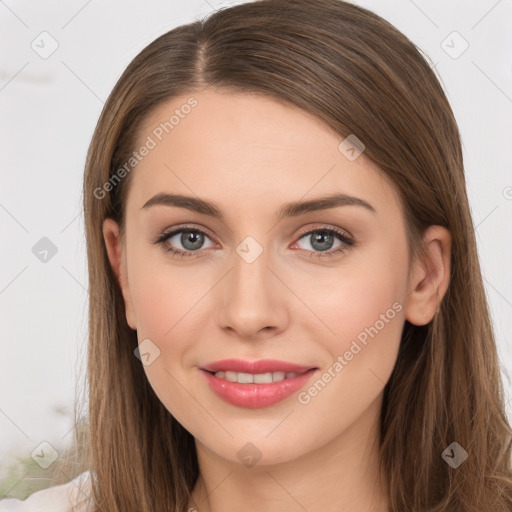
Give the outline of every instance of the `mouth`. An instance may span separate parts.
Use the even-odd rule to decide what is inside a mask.
[[[262,360],[253,362],[238,360],[219,361],[199,368],[211,390],[219,397],[232,405],[252,409],[271,406],[278,403],[296,393],[307,384],[318,371],[318,367],[301,365],[273,360]]]
[[[230,382],[244,384],[268,384],[294,378],[305,373],[310,370],[302,372],[284,372],[280,371],[254,374],[244,372],[222,371],[216,371],[218,372],[204,370],[216,377]]]
[[[217,373],[221,373],[220,377],[229,380],[235,377],[233,374],[241,375],[243,379],[249,379],[251,375],[259,378],[263,378],[268,379],[268,373],[272,374],[273,380],[275,375],[276,381],[285,379],[290,374],[300,375],[312,369],[317,369],[317,367],[312,365],[302,365],[290,362],[271,359],[266,359],[254,361],[239,359],[225,359],[202,366],[200,369],[210,372]],[[251,381],[243,380],[238,382],[253,382]]]

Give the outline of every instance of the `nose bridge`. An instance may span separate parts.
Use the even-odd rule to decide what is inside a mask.
[[[220,318],[221,327],[230,327],[245,336],[252,336],[265,327],[275,327],[282,328],[283,311],[278,299],[283,291],[279,289],[279,281],[269,268],[272,264],[272,255],[270,249],[265,246],[265,242],[260,243],[255,237],[248,236],[234,249],[231,260],[231,269],[226,278],[222,291]]]
[[[270,252],[264,241],[261,244],[254,236],[247,236],[235,249],[232,260],[233,267],[230,278],[231,296],[239,304],[248,307],[252,304],[253,308],[258,306],[258,302],[269,299],[269,276],[270,272],[268,268],[271,258]]]
[[[257,293],[261,295],[268,283],[267,275],[269,271],[268,268],[270,257],[270,251],[256,240],[253,236],[248,236],[237,246],[233,255],[233,262],[232,278],[236,288],[242,288],[243,294]]]

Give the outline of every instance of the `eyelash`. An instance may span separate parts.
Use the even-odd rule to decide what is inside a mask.
[[[298,240],[308,235],[327,232],[327,233],[337,235],[338,239],[344,244],[336,249],[328,251],[306,251],[311,253],[310,257],[332,257],[347,251],[356,245],[354,240],[350,238],[343,232],[335,228],[320,227],[300,234]],[[210,238],[208,234],[201,229],[184,226],[177,229],[167,232],[162,233],[153,243],[162,245],[164,250],[168,253],[171,253],[176,256],[185,257],[193,257],[198,251],[185,251],[164,245],[166,241],[175,235],[182,232],[199,233]]]

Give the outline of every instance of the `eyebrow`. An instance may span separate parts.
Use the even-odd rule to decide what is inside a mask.
[[[277,213],[278,220],[288,217],[296,217],[308,213],[344,206],[357,206],[365,208],[374,214],[377,213],[374,207],[366,201],[362,199],[344,194],[336,194],[306,201],[298,201],[285,203]],[[224,219],[221,209],[214,203],[199,198],[177,194],[158,193],[147,201],[140,209],[146,209],[156,205],[180,207],[221,220]]]

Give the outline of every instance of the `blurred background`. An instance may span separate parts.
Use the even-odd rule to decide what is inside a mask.
[[[69,479],[83,470],[80,459],[83,424],[73,434],[73,405],[76,399],[87,411],[85,383],[87,330],[87,274],[83,225],[81,187],[86,152],[96,123],[107,96],[132,57],[161,34],[224,7],[244,2],[204,0],[101,1],[93,0],[48,1],[0,0],[0,30],[3,42],[0,48],[0,159],[0,232],[0,351],[0,497],[24,497],[51,484],[62,460],[77,461]],[[375,11],[396,26],[430,57],[450,101],[461,130],[466,166],[468,191],[476,230],[485,283],[494,323],[507,398],[507,412],[512,422],[512,270],[511,221],[512,211],[512,3],[508,0],[429,0],[372,0],[352,2]]]

